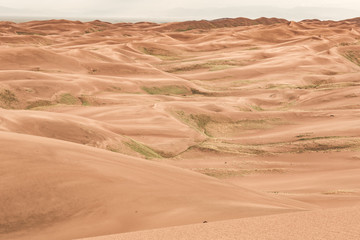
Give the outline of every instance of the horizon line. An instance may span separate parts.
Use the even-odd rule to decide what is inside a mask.
[[[0,16],[0,22],[5,21],[9,21],[17,23],[24,23],[30,21],[64,20],[73,21],[89,22],[98,20],[99,21],[104,21],[108,20],[108,22],[113,23],[128,23],[149,22],[162,24],[163,23],[179,22],[196,21],[211,21],[223,19],[234,19],[243,18],[253,20],[257,20],[262,18],[269,19],[281,19],[286,20],[290,22],[300,22],[308,20],[315,20],[324,22],[329,21],[337,22],[355,19],[360,18],[360,17],[354,17],[337,20],[331,19],[305,18],[298,20],[290,20],[286,18],[278,17],[257,17],[255,18],[238,16],[240,17],[231,17],[209,18],[200,18],[174,17],[124,17],[108,16],[110,17],[102,16],[85,16],[81,17],[71,16],[38,16],[34,15],[28,16],[16,16],[12,15],[6,16],[2,15],[4,16]],[[17,19],[26,21],[11,21]],[[125,21],[129,19],[131,21]],[[115,20],[120,20],[119,22]]]

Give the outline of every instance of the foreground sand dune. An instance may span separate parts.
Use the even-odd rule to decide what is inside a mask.
[[[89,238],[85,240],[125,240],[156,239],[160,240],[171,239],[187,240],[194,239],[217,239],[221,240],[250,239],[264,240],[309,239],[343,239],[354,240],[359,239],[360,233],[357,222],[360,220],[360,210],[358,206],[357,208],[350,208],[331,210],[326,210],[275,215],[217,222],[159,229],[114,235]]]
[[[40,239],[59,238],[68,239],[108,233],[124,232],[142,229],[224,219],[285,212],[297,210],[310,209],[310,205],[284,199],[271,197],[232,185],[189,171],[101,150],[80,145],[46,138],[0,132],[0,141],[2,159],[1,164],[2,183],[1,188],[1,232],[5,239]]]
[[[35,21],[24,23],[0,22],[0,239],[68,239],[92,237],[104,235],[104,239],[178,239],[179,235],[185,239],[233,239],[234,234],[247,239],[322,239],[358,239],[360,228],[353,224],[359,217],[360,189],[360,19],[336,21],[305,20],[300,22],[262,18],[254,20],[238,18],[161,24],[147,22],[114,24],[98,21],[84,22],[63,20]],[[154,228],[166,228],[148,232],[128,233]],[[271,235],[263,235],[264,228]]]

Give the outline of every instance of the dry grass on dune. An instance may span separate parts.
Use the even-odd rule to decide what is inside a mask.
[[[360,95],[360,35],[359,18],[339,22],[311,20],[292,22],[282,19],[254,19],[237,18],[160,24],[142,22],[113,24],[99,21],[85,22],[61,20],[35,21],[24,23],[0,22],[0,239],[70,239],[105,235],[103,239],[147,239],[204,238],[234,239],[225,232],[251,239],[287,239],[335,238],[357,239],[360,231],[348,221],[350,216],[358,219],[360,155],[359,101]],[[135,233],[126,232],[178,226],[179,227]],[[268,229],[270,234],[262,235],[262,229]],[[180,226],[205,222],[210,224]],[[118,233],[123,235],[105,236]]]

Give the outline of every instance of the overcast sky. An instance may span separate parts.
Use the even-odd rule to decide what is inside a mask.
[[[263,16],[268,17],[282,17],[291,20],[298,20],[308,18],[333,19],[336,20],[355,17],[360,17],[360,0],[255,0],[248,1],[230,0],[185,0],[179,1],[157,0],[0,0],[0,7],[11,8],[11,9],[0,8],[0,15],[4,16],[19,15],[30,15],[62,17],[72,16],[87,17],[112,17],[127,18],[131,17],[138,18],[169,18],[200,19],[205,18],[210,19],[224,17],[247,17],[254,18]]]

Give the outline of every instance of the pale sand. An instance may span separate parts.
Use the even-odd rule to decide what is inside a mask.
[[[153,240],[178,239],[176,240],[205,239],[234,240],[236,239],[263,240],[285,240],[289,239],[300,240],[306,239],[327,240],[336,240],[341,239],[352,240],[356,240],[360,238],[360,229],[359,225],[360,217],[360,207],[355,208],[350,208],[292,213],[232,220],[203,224],[199,224],[136,232],[90,238],[86,238],[86,240],[137,240],[144,239]]]

